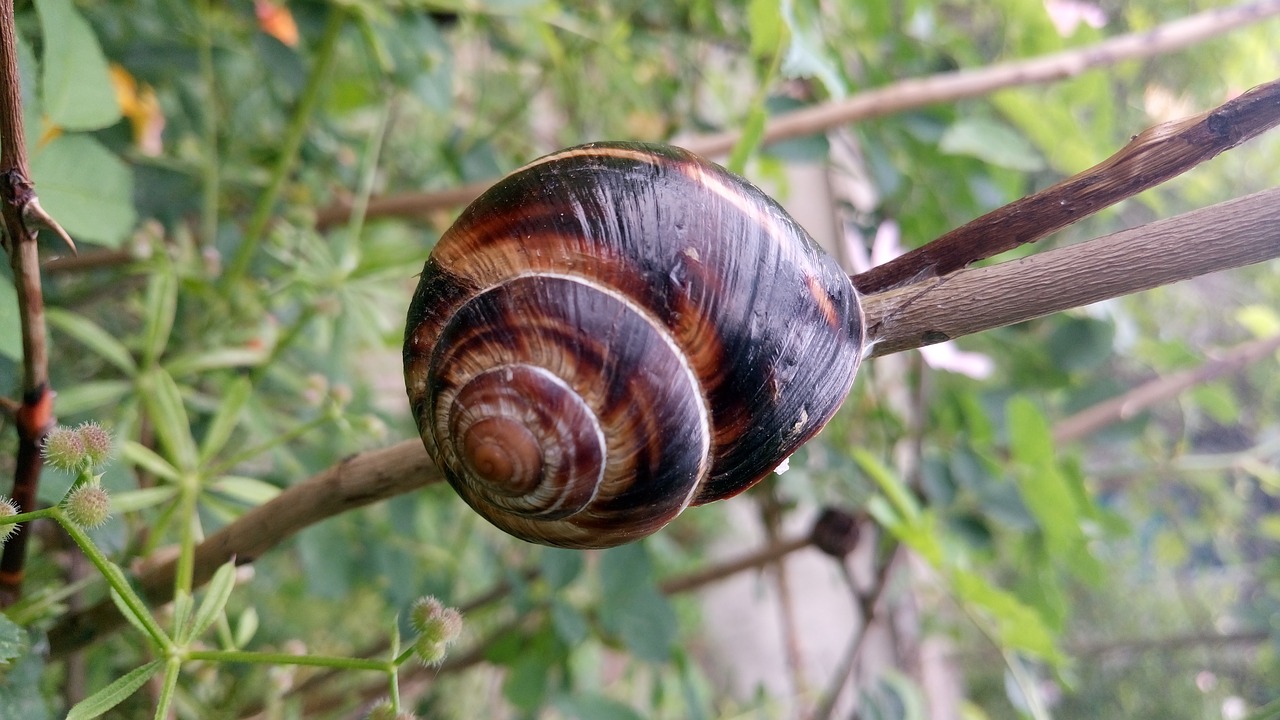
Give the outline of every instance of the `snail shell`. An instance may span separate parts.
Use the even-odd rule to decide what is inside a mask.
[[[846,275],[773,200],[748,182],[678,147],[600,142],[550,154],[510,174],[472,203],[439,241],[427,262],[409,310],[404,349],[406,383],[412,411],[428,451],[465,502],[498,527],[527,541],[566,547],[609,547],[650,535],[687,507],[733,496],[759,481],[824,426],[848,393],[863,350],[864,320],[859,300]]]

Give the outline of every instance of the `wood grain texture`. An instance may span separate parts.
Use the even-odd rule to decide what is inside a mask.
[[[1129,230],[993,266],[963,270],[941,278],[933,278],[863,298],[873,346],[869,357],[899,352],[1014,323],[1226,269],[1267,261],[1280,256],[1280,188],[1274,188]]]

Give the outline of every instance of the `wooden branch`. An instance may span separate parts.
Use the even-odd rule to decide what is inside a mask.
[[[958,228],[925,245],[853,278],[854,286],[867,295],[930,277],[943,276],[981,260],[1035,241],[1133,195],[1160,184],[1280,124],[1280,79],[1257,87],[1209,112],[1155,126],[1137,135],[1126,146],[1106,160],[1051,187],[1004,206]]]
[[[1222,270],[1280,258],[1280,188],[1274,188],[1122,232],[997,265],[961,271],[863,298],[874,357],[919,347]]]
[[[43,465],[41,449],[45,435],[53,425],[53,394],[48,381],[48,353],[36,233],[27,223],[32,214],[43,219],[30,177],[26,152],[12,0],[0,0],[0,214],[3,226],[3,240],[8,251],[18,300],[23,352],[23,402],[15,413],[18,441],[12,497],[21,513],[35,510],[37,488]],[[20,597],[30,523],[22,523],[5,544],[0,562],[0,606],[10,605]]]
[[[1264,0],[1229,7],[1209,10],[1144,31],[1117,36],[1092,45],[1034,58],[904,80],[845,98],[775,116],[766,124],[762,145],[821,132],[861,120],[883,117],[930,105],[982,96],[1003,88],[1048,83],[1078,75],[1090,69],[1112,65],[1122,61],[1152,57],[1182,49],[1213,37],[1280,14],[1280,0]],[[497,178],[445,190],[396,194],[370,199],[366,218],[419,216],[467,204],[495,182]],[[704,156],[722,156],[738,142],[742,132],[737,130],[691,138],[681,143],[685,148]],[[345,221],[350,215],[350,202],[341,201],[318,211],[316,223],[322,229]]]
[[[1239,345],[1211,359],[1197,367],[1154,379],[1117,396],[1088,407],[1058,422],[1054,428],[1053,436],[1056,443],[1063,444],[1081,439],[1110,424],[1131,419],[1143,411],[1160,402],[1171,399],[1193,387],[1239,371],[1280,350],[1280,334]]]

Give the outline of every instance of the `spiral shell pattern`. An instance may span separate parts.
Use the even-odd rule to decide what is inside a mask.
[[[427,449],[462,498],[495,525],[524,540],[565,547],[609,547],[645,536],[664,526],[687,506],[732,496],[758,481],[822,428],[846,396],[861,356],[865,324],[856,293],[840,269],[774,201],[744,180],[686,151],[663,145],[601,143],[571,148],[539,159],[503,179],[468,207],[438,243],[426,265],[409,311],[403,352],[410,405]]]

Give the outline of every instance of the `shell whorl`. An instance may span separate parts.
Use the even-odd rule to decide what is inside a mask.
[[[677,147],[608,143],[571,148],[538,160],[509,175],[474,202],[442,238],[428,260],[409,312],[404,351],[406,382],[413,412],[428,450],[462,497],[492,523],[525,540],[570,547],[607,547],[651,534],[688,506],[731,496],[760,480],[823,426],[846,396],[862,352],[863,312],[848,279],[775,202],[742,179]]]

